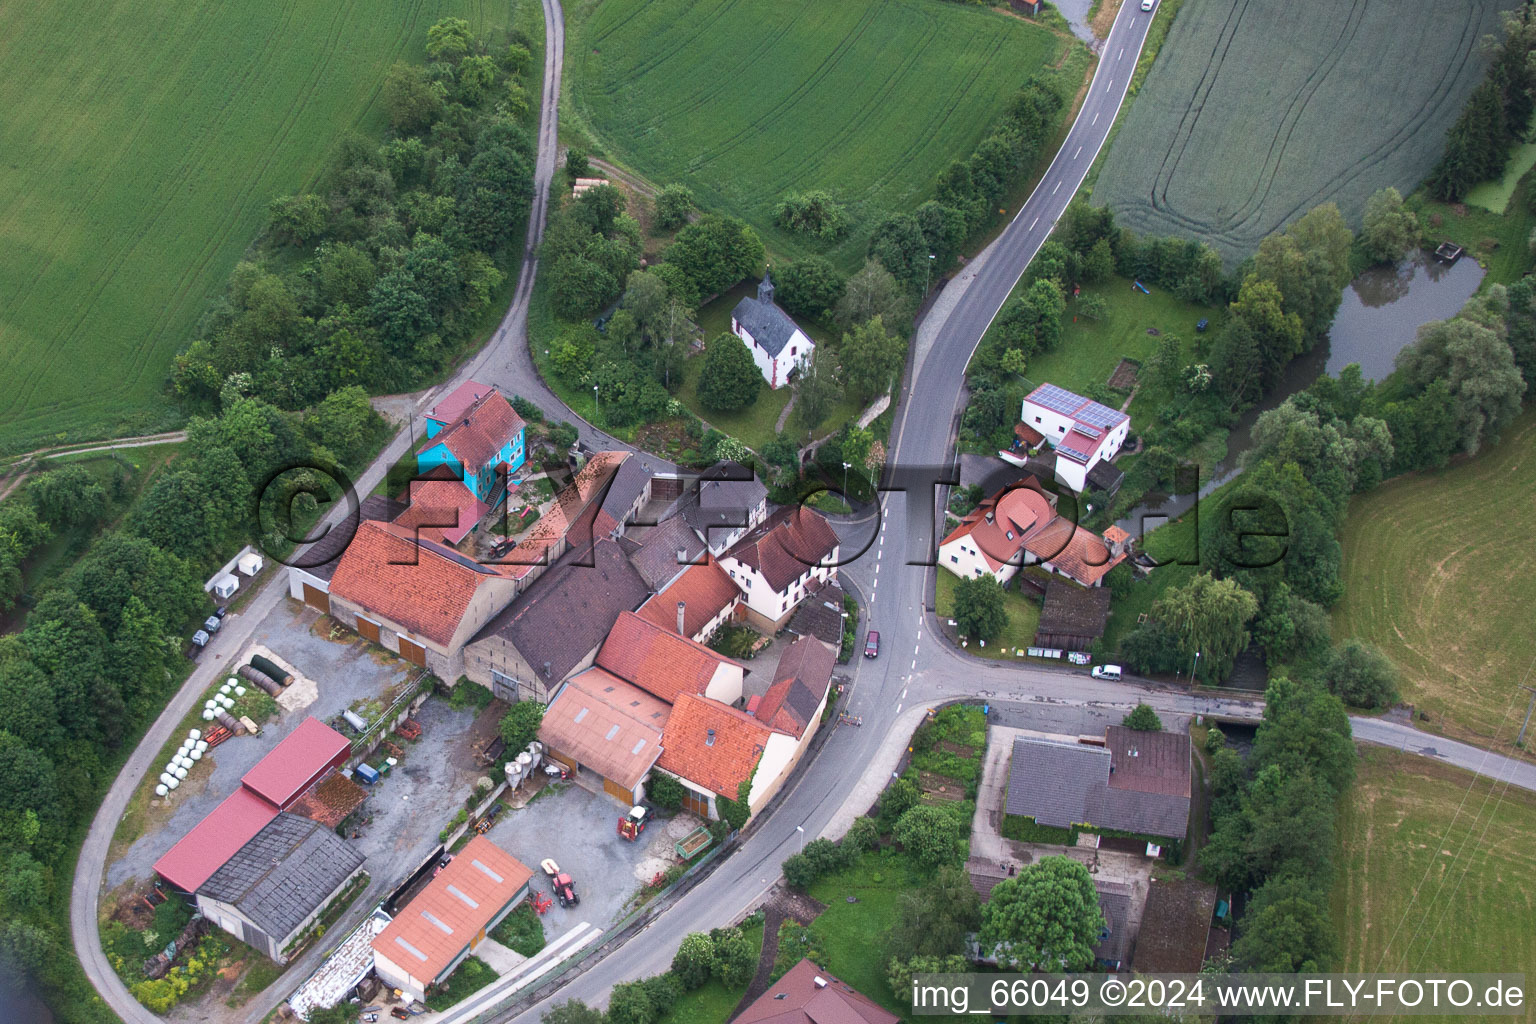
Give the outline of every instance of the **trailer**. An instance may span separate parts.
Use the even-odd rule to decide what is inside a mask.
[[[679,857],[685,861],[692,859],[708,847],[711,841],[711,836],[707,827],[699,826],[685,836],[674,845],[675,851]]]

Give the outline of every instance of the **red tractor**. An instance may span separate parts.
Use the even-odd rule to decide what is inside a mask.
[[[544,859],[541,863],[541,867],[550,879],[552,893],[562,907],[572,907],[579,904],[579,897],[576,892],[570,875],[561,871],[557,863],[552,859]]]
[[[622,838],[629,841],[636,841],[644,831],[648,821],[648,813],[646,808],[641,806],[633,806],[625,817],[619,819],[617,826],[617,834]]]

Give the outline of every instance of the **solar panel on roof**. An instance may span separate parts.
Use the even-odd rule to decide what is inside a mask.
[[[1085,399],[1053,384],[1044,384],[1031,393],[1029,399],[1039,405],[1065,415],[1071,415],[1084,403]]]
[[[1087,453],[1085,453],[1066,445],[1061,445],[1056,449],[1059,453],[1064,454],[1078,461],[1086,463],[1089,457]]]
[[[1117,423],[1124,418],[1124,414],[1095,402],[1091,402],[1075,414],[1077,419],[1100,428],[1106,428]]]
[[[1101,435],[1101,432],[1094,427],[1086,425],[1082,423],[1074,423],[1074,431],[1081,434],[1086,437],[1097,440]]]

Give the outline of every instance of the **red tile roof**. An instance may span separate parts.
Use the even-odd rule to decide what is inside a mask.
[[[426,412],[426,418],[446,424],[462,419],[467,411],[483,396],[495,390],[495,386],[471,380],[461,385]]]
[[[426,539],[444,541],[449,544],[457,544],[476,526],[489,510],[488,506],[477,498],[464,483],[456,479],[420,479],[411,482],[409,507],[394,520],[396,524],[410,529]]]
[[[1116,565],[1126,557],[1123,553],[1111,558],[1109,550],[1100,537],[1066,519],[1059,517],[1028,540],[1027,549],[1042,562],[1048,562],[1053,569],[1087,586],[1094,586]]]
[[[742,1011],[732,1024],[898,1024],[900,1018],[884,1009],[865,996],[808,960],[802,959],[774,985]],[[818,979],[826,984],[817,986]]]
[[[672,710],[666,702],[596,666],[574,676],[562,686],[544,714],[538,736],[551,750],[570,757],[631,790],[644,778],[661,753],[663,732]]]
[[[838,539],[827,520],[820,514],[804,506],[795,505],[778,510],[750,532],[728,552],[729,556],[761,573],[775,592],[782,593],[797,579],[814,566],[821,564],[838,547]]]
[[[526,575],[535,567],[549,560],[548,552],[566,539],[571,547],[584,547],[597,538],[610,536],[618,524],[600,508],[609,481],[630,453],[613,451],[595,453],[566,487],[557,494],[555,501],[521,541],[502,560],[509,573],[518,579]]]
[[[646,601],[637,612],[641,617],[658,626],[675,632],[677,622],[676,607],[679,601],[684,603],[684,634],[690,637],[696,636],[715,616],[741,598],[741,591],[711,555],[705,564],[690,566],[663,590]]]
[[[1019,421],[1014,428],[1015,436],[1027,447],[1032,447],[1041,443],[1045,439],[1042,433],[1025,423]]]
[[[155,863],[154,870],[179,890],[194,892],[279,813],[277,806],[243,786],[237,789],[192,829]]]
[[[597,665],[668,702],[675,702],[681,694],[703,694],[721,665],[741,665],[700,644],[667,629],[650,622],[633,612],[621,613],[596,657]]]
[[[476,473],[498,455],[503,447],[525,426],[523,421],[493,386],[489,391],[473,402],[462,416],[458,416],[435,437],[435,443],[445,445],[461,463],[468,474]]]
[[[306,717],[291,733],[282,740],[241,779],[243,785],[279,808],[285,808],[293,802],[329,769],[344,763],[351,750],[350,740],[314,717]]]
[[[824,644],[812,636],[801,636],[784,649],[775,672],[774,682],[753,711],[756,717],[775,730],[800,738],[819,708],[830,687],[830,680],[837,656]]]
[[[970,537],[993,571],[1016,561],[1032,535],[1042,530],[1057,516],[1044,491],[1034,477],[1027,476],[980,503],[944,540],[941,546],[964,537]]]
[[[493,577],[515,575],[511,566],[481,565],[443,545],[414,537],[414,532],[396,525],[364,521],[338,564],[331,582],[330,593],[379,615],[441,645],[449,644],[480,586]]]
[[[519,894],[532,877],[533,871],[482,836],[476,836],[372,941],[372,948],[420,979],[435,981],[503,908]]]
[[[657,764],[662,769],[729,799],[736,800],[740,783],[749,779],[771,735],[769,727],[743,712],[718,701],[684,692],[677,697],[663,737],[664,750]]]

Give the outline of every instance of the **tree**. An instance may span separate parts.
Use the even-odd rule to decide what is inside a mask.
[[[762,243],[754,231],[742,221],[713,214],[706,214],[679,231],[675,240],[665,253],[665,259],[679,267],[695,286],[701,296],[709,296],[721,292],[750,275],[763,265],[764,251]]]
[[[728,989],[734,990],[744,988],[752,979],[755,973],[758,956],[749,939],[737,928],[715,929],[710,935],[714,942],[715,951],[714,976]]]
[[[1260,392],[1266,391],[1275,384],[1291,359],[1302,351],[1304,329],[1300,315],[1287,311],[1279,285],[1250,273],[1240,288],[1238,298],[1230,306],[1227,332],[1241,331],[1247,334],[1229,341],[1241,354],[1215,358],[1218,371],[1229,379],[1238,358],[1250,358],[1258,379],[1254,383]],[[1230,393],[1250,394],[1249,388],[1223,387]]]
[[[1133,730],[1155,732],[1163,730],[1163,724],[1153,708],[1147,704],[1139,703],[1134,709],[1123,718],[1122,725]]]
[[[1475,454],[1484,443],[1493,440],[1519,413],[1521,396],[1525,393],[1525,382],[1514,362],[1510,346],[1495,330],[1459,316],[1451,320],[1426,323],[1419,328],[1416,343],[1400,352],[1396,361],[1397,368],[1416,390],[1424,390],[1436,379],[1444,379],[1451,396],[1460,446],[1467,454]]]
[[[55,527],[70,526],[97,521],[106,511],[107,495],[90,471],[78,463],[69,463],[37,476],[28,483],[26,493],[41,520]]]
[[[879,315],[885,323],[895,324],[901,323],[910,304],[896,280],[881,264],[873,260],[867,260],[863,268],[848,280],[841,298],[835,304],[834,315],[837,322],[846,329],[854,324],[865,323]]]
[[[721,334],[707,344],[697,389],[699,400],[707,410],[727,412],[743,408],[754,403],[764,380],[744,342],[733,334]]]
[[[707,982],[714,971],[716,960],[714,942],[707,933],[692,933],[684,937],[671,963],[671,969],[687,991],[697,989]]]
[[[1342,793],[1354,779],[1355,752],[1347,713],[1340,699],[1315,684],[1294,681],[1282,676],[1271,680],[1267,688],[1264,718],[1256,736],[1251,761],[1257,768],[1277,764],[1287,775],[1298,776],[1309,772],[1327,785],[1333,794]]]
[[[438,118],[446,99],[446,89],[441,83],[432,81],[424,67],[397,61],[387,73],[383,88],[385,106],[392,126],[401,132],[414,133],[426,129]]]
[[[1336,204],[1326,203],[1313,208],[1279,234],[1273,234],[1262,240],[1254,259],[1254,272],[1260,279],[1273,282],[1282,294],[1285,313],[1298,315],[1308,347],[1325,333],[1338,308],[1343,289],[1353,277],[1349,267],[1349,256],[1353,237]]]
[[[933,878],[917,890],[904,892],[898,901],[895,920],[886,936],[886,947],[892,956],[904,959],[921,956],[963,953],[967,936],[980,925],[981,904],[965,870],[957,865],[945,865],[940,868]]]
[[[663,187],[658,193],[655,200],[654,223],[657,228],[666,231],[674,230],[685,224],[696,207],[695,199],[691,189],[681,184],[675,183]]]
[[[597,313],[613,299],[619,290],[618,281],[601,265],[579,255],[566,255],[556,261],[549,277],[552,301],[557,315],[569,320],[582,319]]]
[[[1486,79],[1472,94],[1458,119],[1448,131],[1443,156],[1425,181],[1432,197],[1449,202],[1459,201],[1475,184],[1499,175],[1507,161],[1509,142],[1504,108],[1497,85]]]
[[[474,37],[469,22],[460,18],[446,18],[432,25],[427,32],[426,52],[433,60],[444,61],[453,61],[469,53],[474,43]]]
[[[1180,340],[1174,335],[1168,334],[1161,337],[1146,367],[1145,376],[1148,384],[1170,396],[1175,395],[1178,391],[1180,383],[1180,372],[1183,368],[1182,347]]]
[[[917,208],[914,215],[928,250],[932,253],[935,273],[946,269],[958,254],[966,235],[966,219],[963,211],[930,199]]]
[[[882,793],[879,800],[878,820],[881,827],[886,830],[893,829],[898,820],[910,809],[918,804],[922,795],[914,782],[904,778],[899,778],[892,781]]]
[[[536,740],[545,709],[545,704],[530,700],[518,700],[505,714],[500,723],[500,734],[508,750],[515,752],[523,750]]]
[[[1003,591],[996,578],[988,573],[977,577],[959,579],[955,587],[954,612],[958,631],[961,636],[982,640],[992,639],[1000,633],[1006,621]]]
[[[612,988],[606,1018],[607,1024],[653,1024],[662,1008],[656,1006],[643,981],[619,983]]]
[[[955,817],[942,808],[930,805],[918,804],[904,812],[896,824],[892,835],[914,859],[919,864],[928,868],[935,868],[958,860],[966,831]]]
[[[1082,276],[1085,283],[1097,283],[1106,281],[1113,276],[1115,267],[1113,253],[1108,238],[1100,238],[1089,250],[1082,262]]]
[[[356,385],[339,389],[328,395],[305,421],[306,430],[316,443],[322,444],[344,463],[351,464],[363,455],[368,442],[383,426],[382,417],[372,408],[366,390]]]
[[[1375,263],[1396,263],[1419,244],[1421,230],[1417,217],[1404,207],[1402,197],[1396,188],[1386,187],[1376,192],[1368,199],[1364,210],[1361,237],[1362,247],[1369,258]]]
[[[282,196],[272,199],[268,208],[270,230],[293,246],[303,246],[316,239],[324,233],[328,224],[329,208],[323,196],[307,194]]]
[[[1000,964],[1019,970],[1083,970],[1093,963],[1093,949],[1104,924],[1093,882],[1086,868],[1076,860],[1062,856],[1047,856],[1021,869],[1017,876],[1000,881],[983,907],[979,941],[984,950],[996,949]]]
[[[905,357],[905,346],[900,336],[888,333],[881,317],[877,316],[844,334],[839,352],[845,385],[858,401],[863,402],[889,391],[895,383]]]
[[[811,236],[822,241],[833,241],[846,234],[851,222],[844,206],[836,201],[831,194],[820,190],[813,190],[803,193],[788,192],[775,209],[775,222],[786,230]]]
[[[888,963],[887,980],[896,998],[908,1006],[912,1003],[914,989],[913,982],[914,976],[922,974],[960,974],[975,970],[972,963],[965,954],[954,954],[947,956],[918,956],[905,960],[894,957]]]
[[[921,228],[913,215],[897,214],[887,218],[878,224],[871,235],[868,252],[869,257],[879,262],[898,281],[914,292],[920,291],[931,274],[928,247]]]
[[[1297,878],[1270,879],[1256,891],[1245,915],[1246,924],[1232,948],[1234,959],[1246,970],[1257,972],[1308,973],[1328,970],[1336,959],[1336,933],[1329,910],[1326,891]]]
[[[1258,611],[1258,603],[1254,596],[1230,579],[1218,580],[1209,573],[1202,573],[1180,587],[1171,588],[1153,602],[1151,612],[1179,641],[1183,653],[1187,656],[1199,655],[1197,673],[1200,678],[1220,680],[1228,674],[1237,655],[1246,647],[1249,637],[1245,627]]]
[[[843,294],[847,282],[828,261],[820,256],[811,255],[787,264],[775,274],[776,300],[785,310],[795,315],[819,319],[826,317]]]

